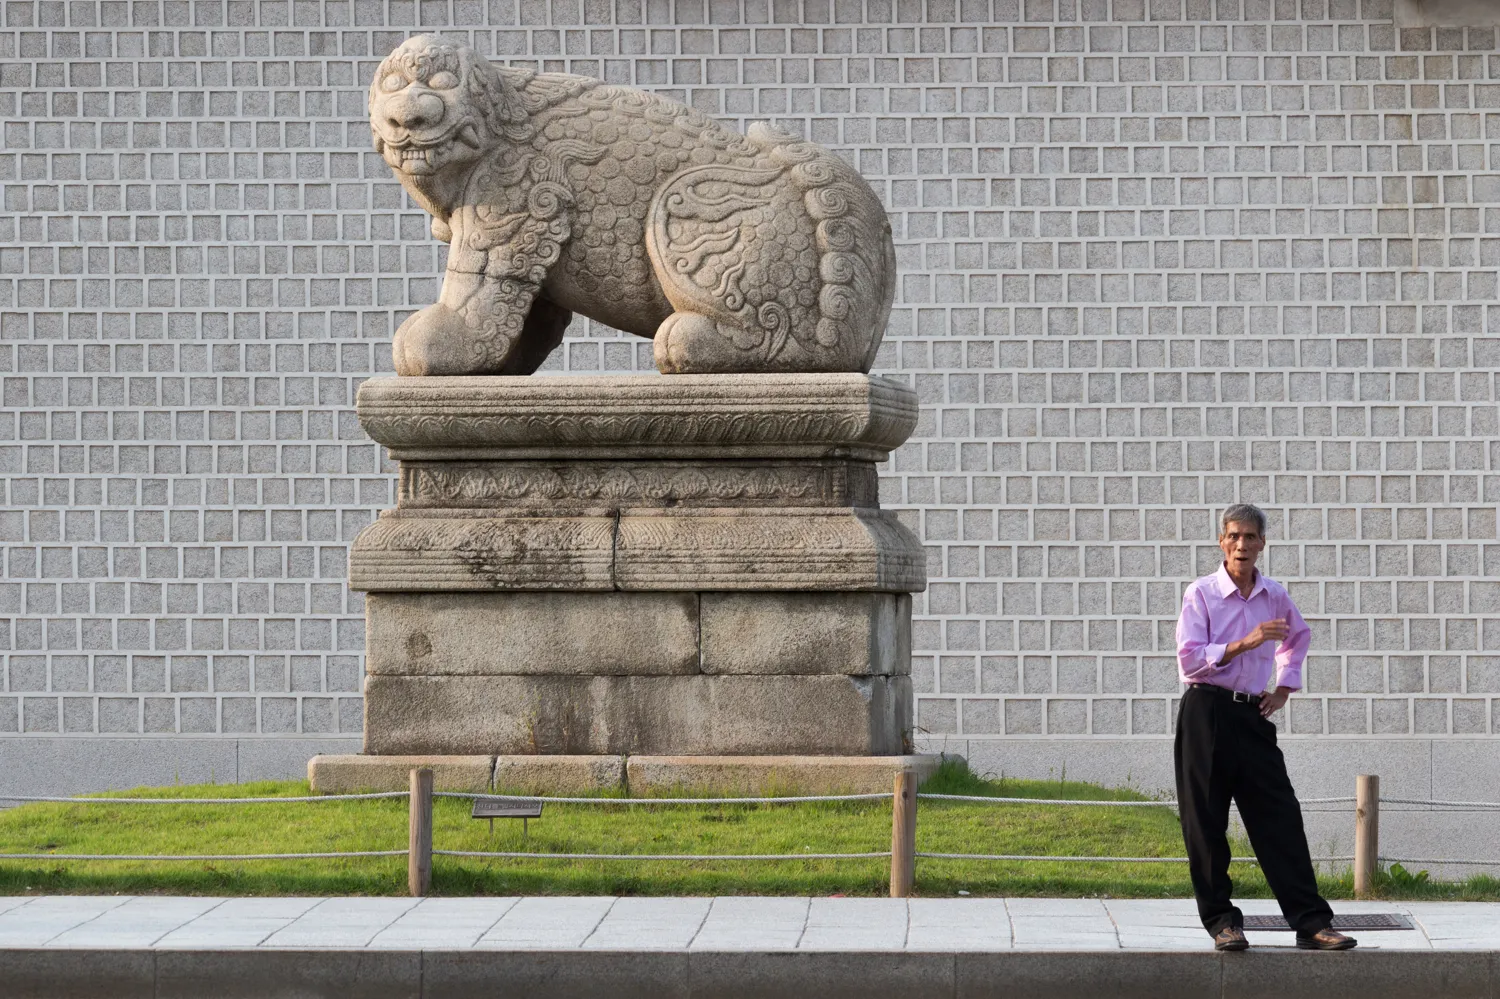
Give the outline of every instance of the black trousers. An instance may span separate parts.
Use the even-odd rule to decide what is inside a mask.
[[[1201,920],[1211,935],[1228,926],[1243,926],[1243,914],[1231,901],[1230,850],[1226,836],[1231,798],[1238,807],[1257,859],[1291,929],[1311,934],[1331,925],[1332,910],[1318,892],[1299,804],[1288,777],[1282,753],[1277,746],[1275,725],[1260,715],[1257,704],[1235,700],[1222,688],[1188,687],[1181,701],[1174,752],[1179,809],[1192,882]]]

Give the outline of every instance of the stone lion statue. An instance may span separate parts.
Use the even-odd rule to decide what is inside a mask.
[[[654,340],[655,364],[664,373],[868,371],[883,333],[894,292],[895,264],[890,226],[878,198],[856,171],[822,147],[757,124],[743,137],[689,107],[642,92],[574,75],[543,73],[492,64],[465,45],[425,35],[410,38],[380,63],[369,94],[375,148],[432,218],[433,235],[451,245],[439,301],[410,316],[393,337],[395,369],[402,375],[528,374],[559,344],[573,312]]]

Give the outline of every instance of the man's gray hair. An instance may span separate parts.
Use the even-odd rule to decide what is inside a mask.
[[[1222,514],[1219,535],[1223,536],[1228,525],[1235,522],[1252,522],[1256,523],[1260,537],[1265,538],[1267,521],[1264,512],[1255,505],[1242,503],[1229,506]]]

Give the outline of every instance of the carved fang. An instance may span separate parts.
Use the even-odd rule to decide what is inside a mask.
[[[473,149],[478,150],[481,148],[481,140],[476,129],[472,123],[466,123],[458,133],[458,138]]]

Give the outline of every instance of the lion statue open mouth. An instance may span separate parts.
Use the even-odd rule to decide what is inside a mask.
[[[647,93],[586,78],[493,65],[467,46],[423,34],[401,44],[378,67],[368,98],[375,148],[432,218],[433,235],[451,244],[440,300],[412,315],[395,334],[393,352],[398,375],[526,374],[536,369],[560,341],[573,312],[654,340],[654,358],[662,373],[868,371],[887,322],[896,281],[890,223],[875,193],[852,168],[824,148],[757,124],[743,137],[695,110]]]

